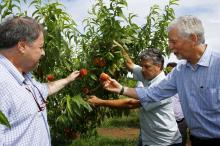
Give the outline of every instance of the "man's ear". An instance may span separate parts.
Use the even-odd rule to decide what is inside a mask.
[[[198,36],[197,35],[193,33],[194,34],[190,34],[190,38],[196,45],[198,42]]]
[[[163,65],[161,64],[154,64],[161,70],[163,70]]]
[[[24,53],[26,49],[26,45],[25,41],[19,41],[17,45],[18,51],[22,53],[23,54]]]

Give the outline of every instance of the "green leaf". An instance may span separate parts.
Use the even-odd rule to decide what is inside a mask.
[[[81,107],[77,104],[79,103],[73,102],[72,105],[73,110],[75,114],[81,117],[82,115],[81,114],[81,110],[83,110],[79,108]]]
[[[5,126],[11,127],[9,122],[4,114],[0,111],[0,124],[7,125]]]
[[[79,104],[88,110],[89,112],[93,110],[92,109],[89,104],[85,101],[84,102],[83,98],[79,95],[76,96],[75,95],[73,99],[76,103],[77,101],[78,106]]]
[[[57,118],[55,122],[57,126],[58,125],[61,124],[66,124],[68,121],[67,117],[63,114],[61,115]]]
[[[106,55],[106,58],[109,60],[113,60],[114,59],[114,55],[112,53],[108,52]]]
[[[96,81],[97,79],[97,78],[94,74],[90,74],[91,79],[92,79]]]
[[[66,97],[67,110],[72,116],[73,113],[71,104],[72,100],[71,102],[71,98],[68,94]]]

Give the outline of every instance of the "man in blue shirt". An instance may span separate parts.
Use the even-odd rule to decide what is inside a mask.
[[[41,57],[45,55],[44,48],[43,50],[44,41],[43,28],[34,19],[27,17],[13,17],[0,24],[0,110],[5,114],[9,121],[11,128],[9,128],[3,125],[0,125],[0,146],[50,146],[51,144],[49,128],[47,120],[46,106],[45,105],[47,96],[54,94],[76,78],[79,74],[79,71],[75,71],[65,78],[57,81],[42,84],[33,79],[32,75],[30,73],[38,64]]]
[[[181,63],[162,81],[158,85],[153,85],[148,88],[132,88],[124,87],[116,81],[112,79],[104,82],[104,88],[107,90],[118,93],[123,91],[123,95],[139,99],[143,103],[148,103],[162,100],[168,97],[170,97],[178,93],[186,122],[191,132],[191,138],[192,146],[198,146],[205,145],[220,146],[220,79],[219,75],[220,69],[220,53],[213,50],[205,44],[204,31],[201,20],[193,16],[184,16],[176,19],[169,25],[168,30],[169,47],[179,59],[186,59],[186,61]]]

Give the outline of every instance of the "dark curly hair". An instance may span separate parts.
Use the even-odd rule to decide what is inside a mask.
[[[43,32],[43,28],[35,19],[25,16],[27,17],[22,17],[14,16],[7,19],[3,22],[0,25],[0,49],[7,49],[13,47],[20,41],[28,41],[26,42],[31,43],[34,41],[38,38],[40,33]]]
[[[163,55],[162,54],[159,49],[153,48],[148,48],[144,49],[144,50],[140,52],[139,56],[138,56],[140,60],[152,60],[154,64],[161,65],[161,70],[163,69],[164,59]]]

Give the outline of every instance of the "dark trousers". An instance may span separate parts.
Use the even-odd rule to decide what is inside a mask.
[[[182,146],[182,143],[177,143],[179,144],[173,144],[168,146]],[[146,144],[145,146],[147,146]]]
[[[187,138],[187,126],[185,120],[185,119],[180,120],[182,121],[177,121],[178,127],[182,137],[182,145],[185,146],[186,146]]]
[[[192,135],[190,135],[191,145],[194,146],[220,146],[220,138],[215,138],[207,139],[203,139],[196,137]]]

